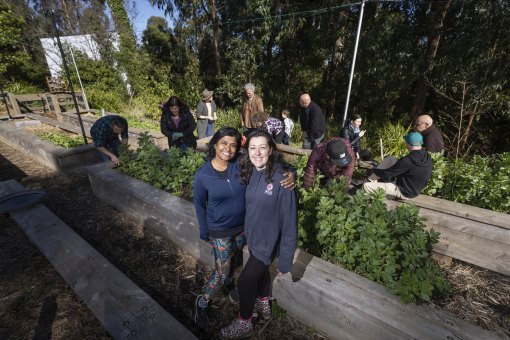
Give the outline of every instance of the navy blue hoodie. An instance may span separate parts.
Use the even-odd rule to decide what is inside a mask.
[[[195,208],[196,213],[200,227],[200,238],[207,241],[211,233],[213,237],[225,237],[232,236],[242,231],[242,226],[244,222],[245,210],[245,202],[244,198],[246,186],[242,184],[239,174],[238,162],[228,163],[225,177],[221,176],[211,165],[211,161],[207,161],[196,173],[194,179],[193,191]]]
[[[254,167],[245,195],[247,204],[246,208],[245,233],[250,254],[268,266],[279,251],[278,270],[283,273],[290,272],[297,241],[297,203],[295,191],[282,188],[279,182],[284,178],[281,165],[275,172],[271,183],[266,183],[266,170],[257,171]]]

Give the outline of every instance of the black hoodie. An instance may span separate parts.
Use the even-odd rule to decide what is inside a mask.
[[[374,169],[374,173],[381,178],[391,178],[396,177],[396,185],[404,196],[408,198],[417,197],[426,186],[432,174],[432,161],[426,149],[421,150],[412,150],[409,154],[398,160],[396,164],[387,169]]]

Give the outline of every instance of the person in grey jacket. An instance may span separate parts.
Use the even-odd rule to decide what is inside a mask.
[[[217,120],[216,105],[213,96],[214,92],[206,89],[202,93],[202,100],[198,103],[196,112],[197,122],[198,138],[200,139],[211,136],[215,133],[215,121]]]
[[[247,184],[245,197],[246,201],[245,233],[250,255],[239,277],[237,284],[240,306],[239,316],[228,326],[221,329],[219,334],[221,339],[237,339],[251,335],[253,331],[252,317],[268,320],[271,316],[269,301],[271,279],[269,267],[275,257],[278,256],[278,276],[291,271],[294,254],[297,242],[297,201],[295,192],[284,188],[279,183],[284,177],[284,167],[280,161],[281,157],[277,151],[276,145],[271,136],[265,131],[255,131],[249,135],[246,143],[248,152],[240,158],[241,171],[241,180]]]

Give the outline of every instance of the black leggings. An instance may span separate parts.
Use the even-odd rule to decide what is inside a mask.
[[[269,267],[252,255],[251,254],[239,277],[237,283],[240,302],[240,318],[247,319],[251,318],[253,311],[256,297],[268,297],[270,293],[271,278],[269,271]]]

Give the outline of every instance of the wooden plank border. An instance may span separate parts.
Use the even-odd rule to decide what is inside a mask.
[[[83,300],[96,317],[114,339],[136,338],[141,339],[196,339],[196,337],[135,284],[41,203],[36,206],[10,213],[10,215],[23,230],[31,241],[57,270],[67,283]],[[14,180],[0,182],[0,195],[23,190],[22,186]]]

